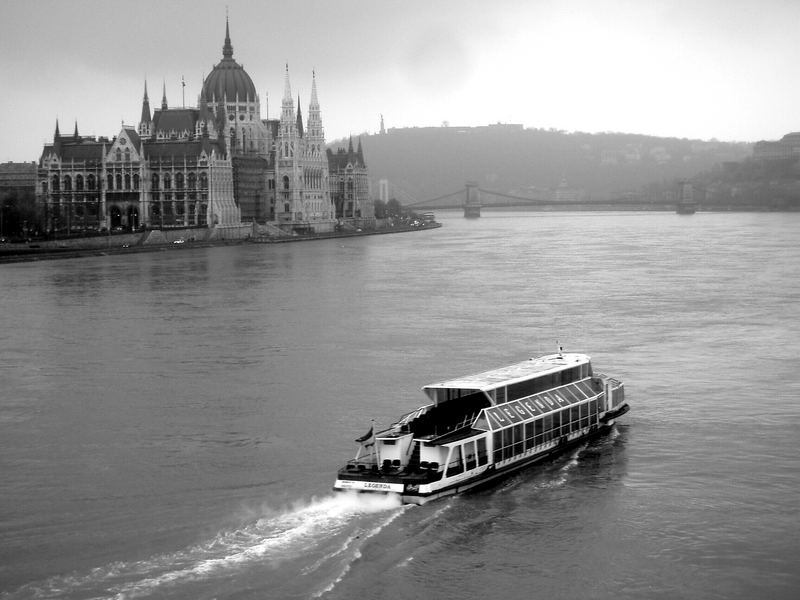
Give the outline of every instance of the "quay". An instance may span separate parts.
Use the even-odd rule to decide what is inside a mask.
[[[335,232],[299,234],[286,236],[254,235],[249,234],[241,237],[210,236],[206,238],[209,230],[203,229],[160,231],[152,231],[83,238],[0,244],[0,264],[8,263],[133,253],[175,251],[187,249],[248,244],[268,244],[358,237],[399,233],[407,233],[439,228],[443,225],[438,222],[428,222],[417,226],[408,225],[390,226],[376,229],[356,230],[347,230]]]

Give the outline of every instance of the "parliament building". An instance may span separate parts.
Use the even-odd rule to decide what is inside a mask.
[[[339,227],[374,227],[374,207],[369,195],[369,181],[360,141],[356,152],[352,144],[334,153],[326,147],[314,73],[306,121],[293,99],[287,64],[280,118],[262,120],[259,95],[250,76],[234,59],[227,19],[222,57],[204,81],[196,108],[169,108],[164,88],[160,106],[151,111],[146,81],[138,126],[123,125],[115,138],[80,136],[76,122],[73,134],[61,134],[57,121],[52,144],[45,144],[37,169],[37,197],[50,232],[69,232],[110,229],[128,231],[182,227],[236,228],[249,223],[270,224],[286,232],[323,233]]]

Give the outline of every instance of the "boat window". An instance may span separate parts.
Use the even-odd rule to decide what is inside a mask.
[[[550,439],[556,439],[561,435],[569,432],[569,427],[568,414],[565,415],[562,411],[559,411],[553,415],[553,425],[550,432]]]
[[[545,388],[540,386],[541,383],[547,376],[536,379],[532,379],[520,382],[507,386],[509,399],[518,399],[532,395]]]
[[[523,424],[513,426],[513,454],[516,455],[522,454],[524,450]]]
[[[538,446],[543,443],[543,419],[537,419],[534,423],[534,445]]]
[[[513,442],[513,431],[510,427],[503,430],[503,459],[511,458],[512,454]]]
[[[543,441],[546,442],[550,440],[552,436],[553,422],[553,415],[546,415],[543,420]]]
[[[456,475],[462,473],[464,468],[462,445],[458,445],[453,448],[452,459],[447,468],[446,476]]]
[[[577,383],[576,386],[588,397],[595,395],[592,390],[590,384],[585,380]]]
[[[582,394],[581,396],[579,392],[577,392],[575,386],[569,386],[564,387],[560,390],[565,397],[571,402],[577,402],[583,400]]]
[[[530,421],[525,424],[525,449],[531,449],[534,445],[534,422]]]
[[[481,466],[488,464],[488,459],[486,441],[486,437],[482,437],[477,439],[477,447],[478,465]]]
[[[392,439],[385,439],[380,441],[385,445],[394,445],[396,444],[396,440]]]
[[[475,446],[475,441],[469,441],[463,445],[467,470],[473,469],[476,467],[477,461]]]
[[[485,412],[482,412],[476,420],[474,424],[473,423],[473,428],[480,429],[485,431],[490,429],[490,428]]]
[[[590,416],[592,423],[596,423],[597,419],[598,411],[598,401],[599,400],[595,399],[590,401],[589,405],[590,407]]]
[[[579,427],[580,421],[580,411],[578,406],[574,406],[569,409],[570,411],[570,419],[573,431]]]
[[[498,404],[505,403],[507,399],[506,388],[505,386],[496,389],[496,403]]]
[[[498,431],[495,431],[493,435],[493,450],[494,462],[496,463],[502,460],[502,430]]]

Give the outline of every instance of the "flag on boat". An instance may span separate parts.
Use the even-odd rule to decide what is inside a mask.
[[[363,444],[366,446],[372,445],[374,442],[373,437],[374,427],[374,423],[366,434],[355,440],[358,443]],[[368,440],[369,444],[365,444]]]

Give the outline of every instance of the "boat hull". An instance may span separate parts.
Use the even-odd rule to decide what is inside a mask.
[[[334,491],[356,491],[361,493],[398,495],[403,504],[411,504],[422,505],[437,499],[487,487],[522,470],[559,455],[589,440],[606,434],[613,426],[615,420],[611,419],[604,423],[588,428],[587,432],[572,438],[563,437],[553,446],[534,454],[520,457],[512,462],[502,465],[490,464],[471,476],[460,478],[449,483],[446,478],[429,485],[412,483],[389,483],[367,480],[359,482],[338,479],[334,487]],[[627,403],[624,410],[620,410],[618,416],[627,412]]]

